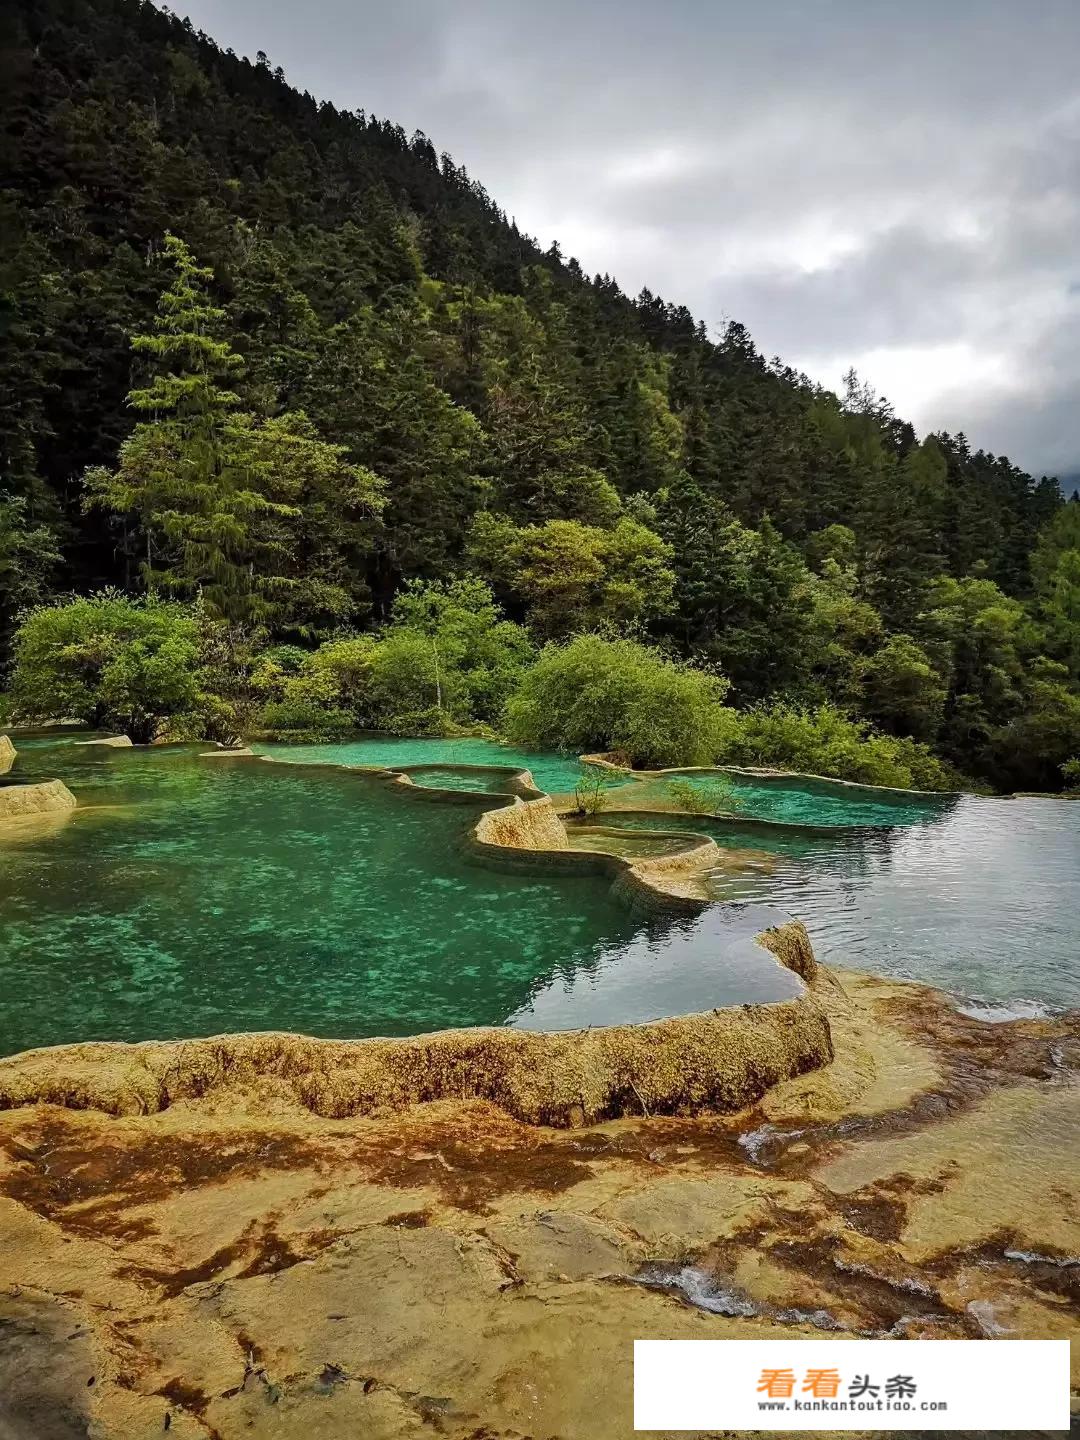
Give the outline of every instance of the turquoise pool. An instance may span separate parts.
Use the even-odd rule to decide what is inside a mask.
[[[415,765],[475,766],[504,766],[514,770],[529,769],[538,788],[550,793],[566,793],[574,791],[583,770],[577,757],[521,749],[482,739],[409,739],[376,734],[365,734],[349,740],[335,743],[296,744],[253,743],[252,747],[257,753],[296,763],[329,763],[353,766],[379,766],[397,768]]]
[[[738,815],[822,826],[908,825],[921,823],[947,808],[953,797],[914,795],[806,778],[745,776],[723,773]],[[289,761],[396,767],[424,764],[502,766],[530,770],[537,786],[548,793],[563,794],[573,792],[584,770],[577,757],[531,751],[480,739],[405,739],[372,734],[333,744],[260,744],[252,747],[259,753]],[[715,786],[716,772],[687,771],[671,775],[670,780],[689,783],[701,791]],[[664,796],[668,779],[623,779],[611,771],[611,785],[640,785],[643,790]],[[629,792],[620,791],[621,803]]]
[[[716,1005],[783,998],[798,992],[799,982],[761,950],[743,944],[748,924],[716,912],[688,922],[643,922],[614,899],[600,877],[537,878],[487,869],[467,859],[461,839],[486,803],[434,804],[376,778],[340,769],[198,757],[199,747],[110,749],[16,739],[20,750],[11,783],[61,776],[79,799],[79,809],[56,824],[7,825],[0,829],[0,1053],[75,1040],[168,1038],[244,1030],[280,1029],[332,1036],[404,1034],[452,1026],[490,1024],[569,1026],[642,1020]]]
[[[920,823],[817,828],[765,822],[743,811],[735,818],[603,813],[600,823],[634,831],[678,828],[712,835],[728,854],[708,881],[719,905],[693,921],[644,923],[615,902],[600,877],[538,878],[486,870],[469,860],[460,842],[486,801],[439,804],[335,764],[404,766],[437,762],[430,779],[452,785],[454,762],[529,769],[542,787],[565,792],[580,774],[576,759],[507,749],[485,741],[430,742],[364,737],[340,746],[263,747],[295,763],[199,759],[197,746],[136,750],[77,747],[74,736],[16,737],[20,755],[7,783],[61,776],[79,797],[80,807],[65,821],[0,831],[0,1052],[84,1038],[134,1039],[282,1028],[327,1035],[399,1034],[470,1023],[570,1027],[626,1021],[796,993],[797,981],[766,957],[749,959],[744,936],[788,912],[806,921],[822,960],[937,983],[990,1017],[1080,1004],[1080,803],[952,797],[919,808]],[[824,805],[835,820],[835,787],[811,787],[798,802],[816,822]]]

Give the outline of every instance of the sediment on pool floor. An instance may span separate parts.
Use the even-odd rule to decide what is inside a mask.
[[[828,1062],[833,1053],[828,1020],[809,990],[791,999],[590,1030],[547,1032],[495,1029],[448,1031],[402,1039],[318,1040],[299,1035],[254,1033],[187,1041],[125,1045],[75,1044],[0,1061],[0,1105],[24,1105],[39,1101],[128,1115],[162,1110],[177,1101],[274,1079],[287,1099],[320,1116],[366,1115],[439,1099],[485,1099],[525,1122],[573,1126],[624,1115],[735,1110],[778,1082]],[[472,832],[470,845],[486,862],[542,870],[551,864],[613,877],[613,890],[635,908],[696,914],[708,903],[694,891],[694,871],[713,842],[688,834],[686,853],[641,859],[573,850],[550,798],[536,791],[525,771],[513,776],[515,794],[492,795]],[[774,956],[807,981],[815,974],[812,952],[802,927],[785,926],[757,938],[749,931],[736,942],[759,951],[759,963],[775,964]],[[440,790],[423,791],[399,771],[375,772],[375,776],[409,798],[442,798]],[[447,791],[445,796],[459,802],[463,792]]]

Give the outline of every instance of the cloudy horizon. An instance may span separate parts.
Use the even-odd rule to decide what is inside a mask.
[[[645,286],[717,329],[730,317],[746,324],[759,348],[835,388],[850,365],[919,429],[956,432],[1038,474],[1080,475],[1080,6],[1065,0],[1025,8],[1004,0],[955,0],[948,8],[923,0],[886,13],[846,0],[758,5],[550,0],[541,8],[510,0],[416,0],[395,10],[358,0],[310,0],[304,8],[268,0],[184,0],[175,8],[221,44],[252,57],[262,49],[295,86],[344,109],[364,109],[427,135],[485,186],[494,201],[545,247],[555,240],[590,273],[609,272],[632,295]]]

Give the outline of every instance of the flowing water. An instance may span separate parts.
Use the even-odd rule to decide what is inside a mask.
[[[725,1004],[778,999],[798,992],[795,978],[745,938],[776,917],[718,910],[699,920],[644,922],[615,900],[601,876],[538,878],[489,870],[467,859],[461,840],[484,805],[426,803],[376,778],[334,769],[198,757],[199,747],[112,749],[15,738],[20,753],[8,784],[60,777],[78,797],[79,809],[57,819],[10,823],[0,828],[0,1053],[75,1040],[164,1038],[278,1028],[337,1037],[411,1033],[449,1026],[508,1023],[556,1027],[638,1020]]]

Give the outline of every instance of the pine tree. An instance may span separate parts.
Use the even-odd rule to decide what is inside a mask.
[[[154,332],[133,337],[133,350],[149,356],[158,370],[148,385],[130,391],[129,405],[145,417],[122,446],[117,469],[94,468],[86,476],[88,504],[111,510],[132,524],[141,554],[140,570],[147,589],[185,596],[199,594],[209,615],[233,624],[264,625],[287,621],[296,590],[307,591],[311,610],[347,608],[323,589],[317,600],[311,593],[321,576],[297,571],[305,532],[305,500],[311,490],[322,503],[336,490],[341,517],[357,511],[373,515],[380,497],[376,477],[346,463],[342,447],[327,446],[316,437],[304,416],[288,415],[265,421],[241,410],[238,394],[226,387],[244,366],[223,332],[225,312],[208,297],[213,271],[197,264],[185,242],[169,234],[164,248],[175,277],[161,296]],[[317,546],[334,543],[323,533]]]

